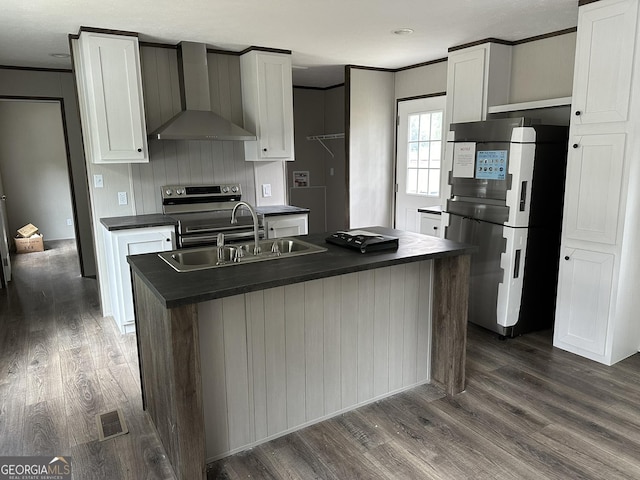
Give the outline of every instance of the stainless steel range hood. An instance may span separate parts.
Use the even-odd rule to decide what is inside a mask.
[[[151,139],[170,140],[224,140],[253,141],[257,139],[256,135],[229,121],[210,110],[210,97],[206,45],[192,42],[180,42],[178,52],[178,60],[182,106],[183,110],[149,135]]]

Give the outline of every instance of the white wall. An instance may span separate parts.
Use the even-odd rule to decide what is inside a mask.
[[[447,86],[447,60],[423,66],[400,71],[395,74],[395,99],[421,96],[434,93],[446,92]]]
[[[16,230],[28,223],[36,225],[47,240],[73,239],[75,236],[73,224],[68,225],[67,220],[73,221],[69,177],[60,102],[14,101],[0,101],[0,171],[4,180],[4,190],[7,197],[6,203],[8,220],[9,235],[14,236]]]
[[[348,163],[350,228],[379,225],[390,227],[393,222],[392,207],[394,159],[395,105],[394,98],[395,92],[394,73],[390,72],[354,68],[350,68],[349,89],[349,106],[350,116],[348,120],[349,138],[349,152]]]

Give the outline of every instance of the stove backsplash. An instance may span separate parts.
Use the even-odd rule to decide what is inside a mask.
[[[237,183],[242,185],[243,200],[255,205],[255,176],[252,162],[244,161],[244,143],[236,141],[171,141],[149,140],[150,163],[144,164],[131,164],[131,180],[137,214],[162,213],[160,187],[164,185]],[[141,51],[141,61],[147,130],[154,130],[181,110],[177,71],[177,53],[176,49],[142,46]],[[242,102],[240,86],[240,74],[239,57],[230,55],[208,53],[209,77],[214,84],[210,85],[212,110],[242,126]]]

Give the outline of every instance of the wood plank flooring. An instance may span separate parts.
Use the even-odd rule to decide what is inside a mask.
[[[505,341],[477,327],[468,326],[467,390],[452,398],[431,386],[424,386],[340,416],[209,465],[208,479],[353,479],[640,479],[640,354],[609,368],[551,347],[551,332],[536,333]],[[72,455],[76,479],[175,479],[153,429],[141,408],[135,335],[120,335],[111,319],[100,318],[95,281],[80,277],[72,242],[44,252],[14,256],[14,280],[8,289],[0,290],[0,455]],[[123,411],[131,433],[99,443],[94,416],[118,407]]]
[[[0,290],[0,456],[33,455],[72,456],[74,479],[175,479],[160,443],[142,408],[135,334],[120,335],[111,318],[101,318],[95,280],[80,277],[74,241],[47,242],[46,251],[12,256],[14,278],[8,288]],[[115,409],[122,408],[130,434],[99,442],[95,415]]]
[[[344,479],[348,478],[395,479],[640,479],[640,355],[636,355],[612,367],[607,367],[554,348],[550,331],[540,332],[505,341],[481,328],[470,325],[468,329],[467,390],[458,396],[448,397],[432,386],[424,386],[346,414],[209,465],[209,479],[267,478],[272,479]]]

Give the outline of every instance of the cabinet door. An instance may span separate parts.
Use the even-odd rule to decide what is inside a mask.
[[[486,48],[479,48],[475,50],[457,53],[453,52],[449,57],[448,61],[447,104],[448,122],[453,123],[483,120],[483,109],[485,85]]]
[[[172,237],[173,227],[154,227],[146,229],[138,229],[122,231],[115,234],[116,246],[114,254],[118,267],[120,298],[119,305],[113,305],[114,315],[120,328],[123,333],[128,333],[134,330],[134,315],[130,269],[126,257],[132,255],[168,251],[173,248],[174,242]]]
[[[604,355],[609,315],[614,259],[613,255],[564,247],[562,253],[559,276],[558,298],[555,327],[554,345],[563,348],[577,347],[599,356]]]
[[[293,158],[293,114],[292,91],[291,62],[289,57],[280,55],[258,54],[258,93],[260,130],[259,143],[262,158],[266,159]]]
[[[82,32],[80,39],[80,46],[83,56],[87,110],[94,163],[125,163],[148,162],[145,119],[144,114],[138,45],[137,38],[131,37]]]
[[[618,213],[620,208],[625,138],[625,134],[612,134],[608,135],[589,135],[572,137],[568,155],[567,178],[565,196],[565,223],[563,233],[566,238],[611,244],[615,244],[617,236]]]
[[[302,235],[306,235],[308,232],[308,214],[297,214],[295,215],[288,215],[269,217],[265,219],[266,227],[266,232],[267,238],[277,238]]]
[[[592,3],[580,8],[579,12],[573,96],[574,123],[579,124],[626,121],[628,116],[638,4],[638,0],[626,0],[622,1],[604,1]]]
[[[436,237],[442,238],[442,229],[441,225],[442,223],[440,215],[432,215],[421,213],[420,216],[420,233]]]

